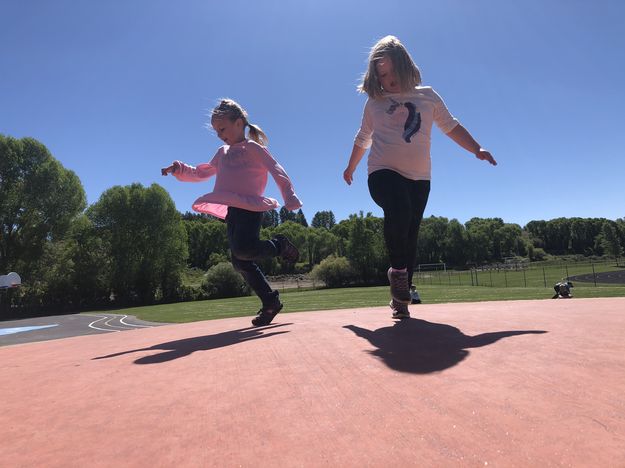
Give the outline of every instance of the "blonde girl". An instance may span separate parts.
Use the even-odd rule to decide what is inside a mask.
[[[248,114],[239,104],[230,99],[223,99],[211,112],[211,125],[217,135],[224,143],[209,163],[200,164],[196,167],[177,161],[160,171],[164,175],[171,174],[180,181],[191,182],[203,181],[216,176],[213,192],[202,196],[193,203],[192,208],[196,211],[209,214],[226,220],[227,232],[233,267],[241,274],[260,299],[263,305],[251,323],[256,326],[268,325],[283,306],[279,298],[279,292],[272,289],[255,261],[265,258],[280,256],[288,262],[296,262],[299,256],[297,248],[284,235],[276,235],[272,240],[260,240],[259,236],[263,212],[280,207],[277,200],[263,196],[269,172],[281,191],[287,210],[295,210],[303,206],[295,193],[290,179],[284,170],[267,150],[267,137],[260,127],[249,122]],[[245,132],[248,128],[247,138]]]
[[[430,86],[422,86],[420,72],[403,44],[395,36],[386,36],[377,42],[370,51],[367,69],[358,90],[368,95],[363,114],[361,126],[356,136],[351,155],[343,176],[347,184],[351,185],[356,167],[368,149],[368,187],[373,200],[384,210],[384,236],[391,264],[387,274],[392,298],[390,304],[394,318],[409,318],[408,305],[411,301],[410,288],[416,255],[417,237],[430,189],[431,168],[430,151],[430,136],[433,123],[459,145],[475,155],[478,159],[487,161],[493,165],[497,164],[491,154],[480,146],[464,127],[451,115],[440,96]]]

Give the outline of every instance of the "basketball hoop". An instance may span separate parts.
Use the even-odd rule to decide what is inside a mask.
[[[21,278],[16,272],[11,272],[6,275],[0,275],[0,289],[16,288],[21,285]]]

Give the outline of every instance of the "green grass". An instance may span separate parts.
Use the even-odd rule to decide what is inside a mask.
[[[561,262],[557,264],[532,264],[526,269],[520,270],[487,270],[474,272],[466,271],[452,271],[444,272],[440,271],[424,272],[415,275],[414,281],[420,288],[424,285],[439,285],[472,286],[476,281],[478,286],[501,287],[506,288],[519,287],[540,288],[551,287],[558,282],[569,276],[592,273],[593,266],[596,273],[619,270],[614,261],[592,263],[569,263]],[[575,282],[575,287],[579,286]]]
[[[182,283],[188,286],[199,287],[203,280],[206,272],[198,268],[187,268],[183,273]]]
[[[180,323],[233,317],[254,316],[260,305],[259,300],[255,297],[235,298],[128,308],[117,312],[134,315],[143,320],[157,322]],[[287,291],[281,294],[281,298],[285,305],[283,313],[318,310],[382,306],[389,302],[388,286],[380,287],[311,290],[305,291]],[[458,302],[472,302],[506,300],[548,299],[553,295],[553,287],[510,287],[506,288],[483,286],[476,287],[451,285],[422,285],[418,289],[423,301],[428,304]],[[625,286],[605,286],[595,287],[586,283],[577,283],[573,290],[574,298],[625,297]]]

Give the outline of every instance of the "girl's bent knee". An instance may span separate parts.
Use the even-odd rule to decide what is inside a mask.
[[[255,252],[250,249],[240,248],[236,248],[232,249],[231,247],[231,253],[233,257],[233,265],[234,263],[234,259],[235,257],[240,260],[245,261],[249,261],[254,260],[255,256]]]

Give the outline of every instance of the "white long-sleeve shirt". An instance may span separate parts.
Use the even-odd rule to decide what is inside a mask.
[[[451,115],[440,96],[430,86],[418,86],[411,93],[393,94],[384,94],[382,98],[374,99],[369,98],[365,104],[361,126],[355,138],[355,144],[363,149],[371,148],[368,158],[368,174],[383,169],[390,169],[411,180],[431,180],[431,161],[430,157],[431,131],[434,122],[444,134],[450,132],[459,122]]]

